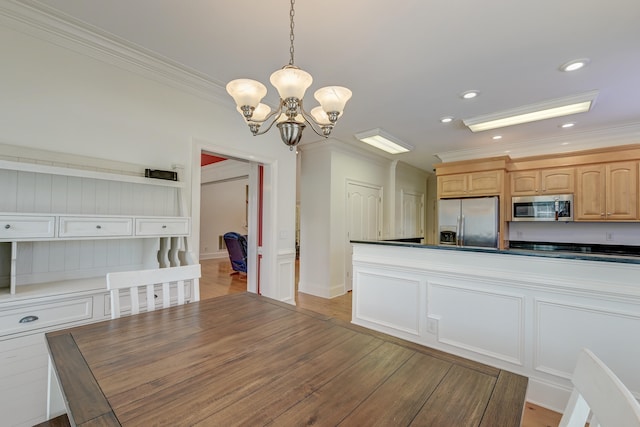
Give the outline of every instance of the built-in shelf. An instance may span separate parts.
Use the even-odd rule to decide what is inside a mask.
[[[4,160],[0,160],[0,169],[5,169],[28,172],[41,173],[74,177],[87,178],[150,185],[178,188],[184,188],[184,181],[174,181],[150,178],[139,176],[108,172],[71,168],[49,165],[24,162],[17,162]]]

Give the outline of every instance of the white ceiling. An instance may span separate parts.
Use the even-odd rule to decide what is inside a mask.
[[[464,0],[450,1],[400,0],[393,2],[365,0],[297,0],[295,20],[295,64],[312,74],[315,81],[305,97],[309,111],[315,103],[311,93],[324,85],[344,85],[354,92],[332,136],[349,144],[358,144],[352,134],[378,127],[417,147],[413,152],[393,157],[426,170],[438,160],[434,154],[462,150],[493,153],[529,144],[556,143],[579,140],[591,134],[602,135],[622,129],[640,129],[640,0]],[[268,103],[277,105],[276,90],[267,82],[271,73],[289,62],[289,0],[40,0],[43,4],[207,75],[222,86],[232,79],[244,77],[262,81],[269,88]],[[555,119],[474,134],[463,125],[462,119],[593,90],[600,92],[592,111],[563,119]],[[570,60],[587,57],[591,65],[574,73],[561,73],[558,66]],[[458,94],[474,88],[482,93],[475,100],[463,101]],[[454,115],[455,121],[447,126],[439,122],[440,116]],[[565,121],[574,121],[577,126],[567,131],[558,127]],[[320,139],[307,129],[303,142]],[[503,136],[499,143],[491,139],[497,133]],[[232,98],[228,98],[229,109],[235,108]],[[237,126],[246,126],[239,115]]]

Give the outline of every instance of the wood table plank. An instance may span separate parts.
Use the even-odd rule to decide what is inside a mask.
[[[202,426],[258,426],[268,424],[288,409],[311,394],[362,358],[380,346],[382,342],[372,337],[341,330],[347,339],[334,342],[326,352],[311,355],[302,362],[293,367],[284,375],[266,384],[250,394],[233,402],[219,411],[203,419],[195,425]]]
[[[409,425],[450,369],[453,364],[416,352],[409,360],[340,423],[340,426],[348,426],[361,425],[386,427],[391,426],[405,426]]]
[[[492,395],[482,420],[481,427],[520,425],[523,413],[524,407],[522,403],[525,399],[528,379],[525,377],[511,373],[507,371],[501,371],[499,375]]]
[[[270,425],[280,426],[309,425],[337,425],[352,411],[356,408],[381,384],[411,357],[413,353],[404,347],[386,342],[369,354],[343,371],[329,382],[281,415],[274,420]]]
[[[71,335],[67,333],[51,337],[47,340],[53,366],[63,391],[67,405],[72,415],[69,417],[73,425],[84,426],[101,425],[104,418],[114,420],[112,409],[91,372]]]
[[[449,427],[479,427],[485,409],[490,398],[496,381],[495,377],[458,365],[453,365],[441,383],[413,420],[410,426]]]

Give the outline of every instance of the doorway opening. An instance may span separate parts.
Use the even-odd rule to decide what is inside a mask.
[[[237,293],[246,291],[260,294],[260,287],[262,247],[262,225],[264,213],[262,207],[265,198],[263,188],[264,169],[270,166],[252,160],[250,156],[239,155],[228,149],[207,144],[194,143],[193,149],[192,188],[192,246],[198,249],[198,259],[202,266],[201,291],[201,298],[212,297],[228,293],[231,286]],[[224,237],[227,232],[234,232],[246,237],[246,273],[238,273],[232,268]],[[220,286],[206,287],[211,280]]]

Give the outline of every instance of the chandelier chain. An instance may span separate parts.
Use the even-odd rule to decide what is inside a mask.
[[[291,0],[290,19],[290,60],[289,65],[293,66],[294,64],[294,14],[295,16],[294,6],[295,0]]]

